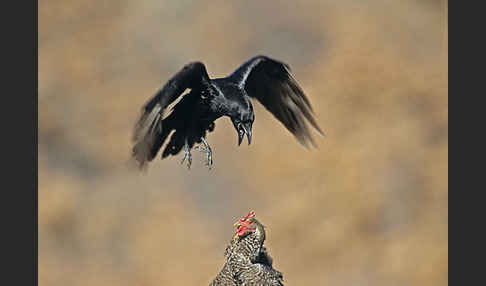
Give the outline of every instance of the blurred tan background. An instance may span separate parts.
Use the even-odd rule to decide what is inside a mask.
[[[447,1],[371,1],[225,1],[97,0],[75,1],[46,0],[39,3],[39,285],[208,285],[222,267],[224,250],[233,233],[233,222],[252,208],[267,227],[267,246],[287,285],[448,285],[448,64]],[[315,136],[319,149],[306,150],[258,103],[254,102],[256,117],[252,146],[237,147],[237,136],[228,118],[219,119],[208,140],[214,151],[215,168],[208,173],[203,154],[194,151],[193,168],[189,171],[179,164],[180,156],[161,161],[158,156],[144,175],[130,168],[130,135],[142,104],[185,64],[194,60],[204,61],[212,78],[228,75],[244,61],[258,54],[264,54],[290,64],[294,75],[310,99],[326,138]]]

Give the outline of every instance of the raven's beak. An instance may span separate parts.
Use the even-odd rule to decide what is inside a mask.
[[[243,125],[244,130],[247,135],[248,143],[248,145],[250,145],[252,136],[252,130],[251,130],[252,128],[250,123],[245,124],[247,125]]]
[[[244,131],[243,125],[239,124],[238,133],[238,146],[240,146],[242,142],[243,138],[245,134],[245,129]]]

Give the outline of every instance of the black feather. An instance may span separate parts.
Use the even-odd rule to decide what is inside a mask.
[[[307,147],[309,142],[315,146],[308,124],[314,127],[319,133],[324,135],[313,116],[313,110],[307,97],[297,82],[290,73],[290,67],[286,64],[265,56],[257,56],[244,63],[226,78],[210,79],[204,65],[199,62],[194,62],[185,66],[177,73],[151,98],[143,105],[141,114],[135,125],[132,140],[134,144],[132,151],[132,155],[142,168],[155,157],[169,136],[168,144],[163,151],[161,157],[165,158],[170,155],[176,155],[185,147],[186,152],[192,148],[194,144],[203,142],[209,147],[204,139],[208,133],[214,130],[214,121],[220,117],[225,116],[230,117],[237,131],[240,143],[245,132],[250,143],[251,131],[255,116],[250,98],[255,98],[283,124],[296,138],[300,143]],[[208,165],[212,164],[210,147],[208,149]],[[186,89],[192,90],[183,95]]]
[[[305,119],[322,135],[324,135],[312,115],[313,111],[310,103],[307,97],[296,81],[290,73],[290,69],[287,64],[274,60],[265,56],[256,56],[245,63],[231,76],[240,79],[240,84],[243,85],[249,96],[256,99],[269,111],[298,139],[300,143],[307,147],[308,140],[315,146]]]

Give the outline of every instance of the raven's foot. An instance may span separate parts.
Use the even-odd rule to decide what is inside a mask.
[[[191,155],[189,146],[186,141],[186,143],[184,147],[184,152],[183,157],[181,161],[181,163],[182,165],[187,158],[187,168],[190,169],[192,162],[192,155]]]
[[[201,138],[202,144],[205,146],[197,146],[197,151],[198,149],[201,153],[202,152],[206,153],[206,164],[210,170],[212,168],[213,162],[212,151],[209,145],[205,139],[203,138]]]

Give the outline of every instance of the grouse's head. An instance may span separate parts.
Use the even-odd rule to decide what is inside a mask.
[[[231,118],[238,135],[238,145],[240,145],[242,141],[245,134],[247,135],[248,143],[248,145],[250,145],[252,136],[252,127],[254,119],[254,115],[253,111],[249,112],[246,112],[242,113],[238,116],[236,116]]]
[[[240,219],[234,224],[237,228],[236,234],[240,237],[241,237],[256,230],[256,226],[255,213],[254,211],[249,211],[247,215],[243,218]]]

